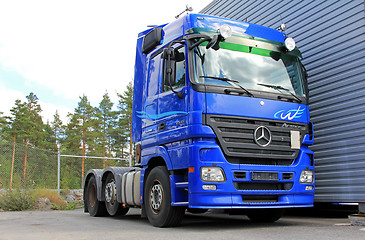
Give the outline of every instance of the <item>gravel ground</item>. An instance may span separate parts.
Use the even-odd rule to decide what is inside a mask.
[[[365,226],[350,226],[350,221],[346,218],[335,218],[292,216],[285,216],[276,223],[268,224],[251,223],[246,217],[240,216],[231,216],[223,214],[214,214],[210,213],[194,215],[190,214],[186,214],[181,226],[174,228],[156,228],[150,225],[146,219],[140,219],[140,211],[137,209],[132,209],[127,215],[114,218],[108,217],[94,218],[84,213],[82,209],[70,211],[36,211],[14,212],[0,212],[0,240],[13,239],[50,239],[54,240],[61,239],[157,239],[241,239],[278,239],[283,240],[298,239],[324,239],[333,240],[337,239],[356,240],[365,239]]]

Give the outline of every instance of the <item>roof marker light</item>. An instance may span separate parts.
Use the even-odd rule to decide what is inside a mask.
[[[221,26],[218,31],[219,31],[220,35],[225,39],[232,36],[232,30],[230,26],[226,24],[225,24]]]
[[[285,47],[290,51],[294,50],[296,46],[295,42],[293,38],[286,38],[285,41]]]

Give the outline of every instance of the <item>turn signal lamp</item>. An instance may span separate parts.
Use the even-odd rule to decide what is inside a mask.
[[[215,185],[204,185],[201,187],[205,190],[217,190],[217,186]]]

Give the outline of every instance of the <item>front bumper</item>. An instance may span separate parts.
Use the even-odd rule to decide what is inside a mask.
[[[233,208],[279,208],[302,207],[309,207],[313,206],[314,196],[314,182],[311,184],[303,184],[299,183],[300,172],[305,169],[310,169],[314,170],[314,166],[311,166],[313,161],[310,157],[311,151],[303,145],[297,158],[292,165],[288,166],[266,165],[255,165],[233,164],[227,162],[220,148],[216,143],[210,141],[208,142],[195,143],[191,148],[190,166],[194,168],[194,172],[189,172],[188,179],[188,207],[193,208],[222,208],[226,209]],[[224,170],[225,176],[225,182],[217,183],[203,182],[200,177],[200,168],[204,166],[215,166],[220,167]],[[279,179],[272,181],[262,181],[252,180],[252,172],[266,172],[277,173]],[[215,185],[217,190],[204,190],[202,185]]]

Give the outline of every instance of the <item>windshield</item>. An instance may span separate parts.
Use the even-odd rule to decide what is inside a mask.
[[[220,42],[220,50],[207,49],[203,44],[194,48],[195,80],[197,83],[239,87],[240,86],[244,87],[245,89],[286,94],[293,94],[297,96],[305,96],[300,65],[298,58],[287,54],[225,42]],[[222,77],[234,81],[221,81]]]

